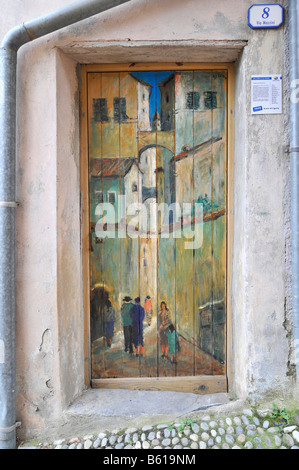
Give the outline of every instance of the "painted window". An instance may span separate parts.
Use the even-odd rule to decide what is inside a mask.
[[[95,193],[95,200],[96,204],[100,204],[104,202],[104,196],[103,191],[96,190]]]
[[[126,98],[121,97],[119,98],[117,97],[113,99],[114,105],[114,121],[117,122],[125,122],[128,118],[126,111]]]
[[[204,91],[204,98],[205,108],[208,109],[213,109],[217,108],[217,92],[210,91],[206,91],[205,93]]]
[[[108,191],[108,203],[115,205],[116,201],[116,193],[113,191]]]
[[[107,103],[107,99],[103,98],[97,98],[93,99],[93,111],[94,121],[97,122],[108,122],[108,114]]]
[[[200,105],[200,96],[198,92],[197,92],[191,91],[193,92],[187,92],[186,95],[186,108],[189,109],[198,109]]]

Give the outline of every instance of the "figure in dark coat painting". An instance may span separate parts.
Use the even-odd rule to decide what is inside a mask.
[[[162,354],[162,358],[164,358],[168,359],[168,355],[169,349],[167,334],[169,327],[171,323],[170,312],[165,301],[162,301],[160,305],[160,310],[158,316],[158,328],[160,339],[160,343]]]
[[[110,348],[112,343],[112,339],[114,335],[114,324],[116,320],[116,312],[109,298],[104,306],[104,311],[103,309],[104,317],[105,331],[106,343],[109,348]]]
[[[131,355],[133,352],[133,314],[134,304],[130,301],[132,301],[132,297],[126,296],[123,300],[124,303],[122,304],[121,311],[122,321],[124,334],[125,348],[125,352],[129,352]]]
[[[144,308],[140,305],[140,299],[141,298],[137,297],[135,299],[135,303],[133,311],[133,343],[135,348],[136,354],[136,356],[143,356],[144,351],[143,336],[143,321],[145,317],[145,312]]]

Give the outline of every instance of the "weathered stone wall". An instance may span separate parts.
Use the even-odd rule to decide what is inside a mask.
[[[283,148],[288,142],[287,14],[284,26],[276,30],[251,30],[247,24],[247,12],[250,5],[261,1],[239,0],[133,0],[127,4],[23,46],[18,53],[18,129],[17,140],[18,166],[17,175],[19,208],[17,214],[17,330],[18,414],[28,433],[43,429],[50,421],[57,422],[60,414],[84,388],[84,339],[80,245],[80,203],[78,73],[77,63],[183,61],[235,61],[235,110],[228,110],[235,116],[233,173],[228,178],[233,181],[232,227],[229,233],[232,241],[231,280],[231,320],[229,324],[229,389],[239,397],[259,398],[275,393],[285,395],[292,392],[293,383],[289,270],[290,250],[288,160]],[[251,74],[282,73],[284,89],[284,109],[281,115],[250,116],[250,82]],[[0,38],[15,25],[72,2],[66,0],[16,0],[3,6],[0,21]]]

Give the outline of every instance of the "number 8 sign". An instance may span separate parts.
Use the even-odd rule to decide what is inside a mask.
[[[253,29],[276,28],[280,27],[283,23],[284,19],[284,11],[283,7],[279,4],[255,4],[250,7],[248,11],[248,25]]]

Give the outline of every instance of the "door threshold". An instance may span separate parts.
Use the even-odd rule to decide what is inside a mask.
[[[223,375],[219,376],[197,376],[153,377],[120,378],[110,378],[92,379],[91,384],[92,388],[107,389],[143,390],[152,391],[169,391],[198,394],[202,395],[206,394],[225,393],[228,391],[227,382],[227,377]]]

